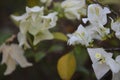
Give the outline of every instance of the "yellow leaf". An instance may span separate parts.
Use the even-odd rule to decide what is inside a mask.
[[[62,40],[63,41],[67,41],[68,40],[66,36],[67,35],[62,34],[64,33],[59,32],[55,32],[53,33],[54,39]]]
[[[73,52],[69,53],[61,57],[58,62],[57,66],[58,72],[62,80],[70,80],[75,71],[76,67],[76,62],[74,54],[72,53]]]

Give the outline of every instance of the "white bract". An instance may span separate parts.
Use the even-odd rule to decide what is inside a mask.
[[[110,32],[110,29],[109,28],[105,28],[104,26],[107,22],[107,14],[111,12],[110,11],[107,7],[102,8],[99,4],[90,4],[88,7],[88,11],[87,16],[89,17],[85,18],[82,19],[85,24],[88,20],[90,23],[90,24],[91,25],[87,26],[89,31],[90,31],[92,37],[95,39],[103,40]]]
[[[109,9],[110,8],[105,7],[103,8],[98,4],[90,4],[88,7],[88,15],[87,13],[88,18],[87,19],[91,22],[89,23],[96,24],[105,25],[107,22],[107,14],[111,12]]]
[[[81,25],[79,25],[78,29],[72,34],[68,34],[68,37],[71,39],[68,40],[68,44],[70,45],[73,44],[71,45],[80,44],[87,46],[89,46],[89,43],[92,42],[92,38],[91,37],[85,28]]]
[[[87,31],[89,31],[90,36],[91,34],[92,39],[95,39],[102,40],[106,39],[107,35],[110,33],[110,29],[108,28],[106,28],[102,25],[97,25],[99,26],[93,25],[92,24],[86,27]]]
[[[30,45],[28,44],[26,36],[20,32],[19,32],[17,36],[18,42],[19,42],[19,46],[25,45],[24,46],[25,50],[26,48],[30,48]]]
[[[39,44],[38,43],[42,40],[46,40],[53,39],[53,38],[52,34],[47,30],[56,26],[57,16],[56,17],[57,13],[58,12],[49,13],[49,14],[45,16],[43,11],[44,9],[45,8],[41,7],[36,6],[32,8],[26,7],[26,13],[21,16],[13,16],[12,14],[12,18],[17,21],[19,22],[20,33],[23,35],[21,35],[19,33],[18,38],[18,40],[21,45],[22,47],[22,45],[26,45],[27,41],[26,43],[27,39],[24,38],[27,38],[26,35],[28,31],[30,34],[34,36],[34,39],[35,41],[33,41],[33,45]],[[40,35],[39,38],[40,39],[39,41],[36,36],[38,36],[40,33],[42,37],[40,38]],[[24,39],[25,40],[20,39],[19,37],[20,37],[22,36]],[[49,36],[45,36],[47,35],[46,34],[51,35]],[[47,31],[47,33],[45,34],[45,31]],[[37,41],[38,42],[35,42],[36,40],[37,39]],[[22,42],[23,41],[25,42]]]
[[[116,60],[112,59],[112,55],[114,55],[112,53],[108,53],[102,48],[89,48],[87,49],[91,59],[93,63],[92,66],[96,75],[97,79],[101,79],[110,69],[113,73],[113,74],[117,74],[118,76],[120,69],[120,61],[119,63],[120,59],[120,56],[118,56],[117,55]],[[113,75],[113,79],[115,76],[116,75]]]
[[[112,80],[120,80],[120,71],[117,73],[112,73],[113,77],[112,76]],[[120,55],[118,56],[117,56],[115,60],[119,63],[117,64],[120,64]]]
[[[66,0],[62,2],[61,5],[61,6],[64,10],[65,16],[69,19],[73,20],[76,19],[80,20],[81,19],[81,15],[86,15],[86,5],[85,0]]]
[[[23,68],[27,67],[32,66],[32,64],[28,62],[24,56],[23,52],[24,54],[24,50],[16,44],[6,45],[4,42],[4,44],[0,46],[0,52],[2,52],[2,64],[6,64],[7,66],[7,68],[4,74],[4,75],[8,75],[12,73],[15,69],[17,64],[18,64]]]
[[[116,20],[114,23],[113,19],[111,25],[112,30],[116,31],[115,32],[115,36],[119,39],[120,39],[120,18]]]

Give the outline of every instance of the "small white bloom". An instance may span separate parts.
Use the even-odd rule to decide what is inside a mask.
[[[100,79],[111,69],[113,73],[118,73],[120,70],[120,63],[119,65],[118,60],[120,60],[120,58],[116,58],[116,60],[113,60],[112,57],[112,53],[108,53],[102,48],[89,48],[87,49],[91,59],[93,63],[92,66],[96,75],[97,79]]]
[[[24,53],[23,49],[16,44],[13,44],[9,45],[3,44],[0,48],[0,49],[2,53],[2,64],[4,64],[4,62],[7,66],[7,68],[4,74],[4,75],[8,75],[12,73],[15,69],[16,68],[16,64],[18,64],[23,68],[27,67],[32,66],[32,64],[28,62],[24,56],[24,54],[22,53]]]
[[[110,11],[107,7],[102,8],[99,4],[92,4],[88,6],[88,19],[90,22],[90,23],[94,24],[98,24],[105,25],[107,22],[107,14],[111,12]]]
[[[75,19],[79,19],[77,20],[81,19],[81,15],[86,15],[86,5],[85,0],[66,0],[62,2],[61,6],[64,10],[65,16],[69,19],[74,20]]]
[[[68,37],[71,39],[68,40],[68,44],[72,45],[71,44],[73,45],[78,44],[79,44],[79,43],[86,46],[89,46],[89,43],[92,42],[92,39],[86,29],[81,25],[79,25],[78,29],[72,34],[68,34]]]
[[[87,12],[88,15],[87,16],[89,17],[85,18],[82,19],[85,24],[87,21],[90,21],[91,24],[86,27],[86,28],[89,32],[92,38],[95,39],[102,40],[106,39],[107,35],[110,33],[110,29],[109,28],[105,28],[104,26],[107,22],[107,14],[111,12],[110,11],[107,7],[102,8],[99,4],[90,4],[88,7],[88,14]]]
[[[18,35],[18,39],[20,43],[20,45],[24,45],[29,48],[26,36],[28,31],[32,36],[33,34],[34,39],[33,44],[39,43],[38,42],[39,41],[47,39],[45,40],[52,39],[54,38],[52,37],[51,39],[51,34],[52,35],[49,31],[50,35],[49,33],[50,37],[43,35],[45,34],[45,31],[47,31],[51,28],[55,27],[56,25],[57,20],[58,20],[57,16],[57,12],[49,13],[49,14],[45,16],[44,13],[44,7],[43,7],[36,6],[31,8],[27,7],[26,8],[26,13],[22,16],[13,16],[12,14],[12,18],[17,21],[19,21],[19,25],[20,31],[21,34]],[[38,37],[36,38],[37,35],[41,33],[42,33],[41,35],[42,37],[40,38],[40,35],[39,38]],[[44,39],[42,39],[43,37],[44,36]],[[48,32],[46,33],[47,35],[48,33]],[[22,37],[23,39],[20,38]],[[37,42],[35,41],[37,40]],[[39,39],[41,39],[39,40],[38,39]]]

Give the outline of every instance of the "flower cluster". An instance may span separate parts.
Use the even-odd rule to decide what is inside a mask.
[[[2,62],[0,63],[8,65],[7,66],[7,68],[4,74],[5,75],[11,74],[15,69],[17,64],[18,64],[23,68],[27,67],[32,66],[32,64],[28,62],[24,56],[23,52],[24,54],[24,51],[19,45],[15,44],[8,45],[4,43],[4,45],[3,43],[0,47],[0,52],[4,53],[2,55]]]
[[[99,40],[102,41],[108,38],[108,36],[110,33],[110,28],[106,28],[105,25],[106,25],[108,21],[107,14],[111,13],[110,9],[107,7],[102,7],[101,5],[97,4],[90,4],[89,6],[88,4],[87,13],[87,18],[82,18],[82,21],[86,24],[88,21],[90,25],[84,26],[83,27],[81,23],[78,28],[74,33],[70,34],[68,34],[69,39],[68,42],[69,45],[73,45],[80,44],[87,47],[91,47],[91,43],[95,40]],[[120,79],[119,75],[120,77],[120,55],[118,55],[114,61],[113,57],[112,59],[113,53],[108,53],[102,48],[87,48],[87,50],[93,63],[92,66],[96,75],[97,79],[99,80],[110,70],[111,70],[113,75],[112,80],[118,80]],[[119,39],[120,39],[120,21],[119,17],[116,21],[112,21],[114,20],[110,18],[111,20],[111,25],[110,25],[112,30],[115,32],[115,36]]]
[[[74,45],[75,43],[77,44],[81,43],[82,45],[89,46],[89,42],[90,44],[93,40],[94,39],[102,40],[110,33],[110,29],[109,28],[105,28],[104,26],[107,22],[107,14],[111,12],[110,11],[107,7],[102,8],[99,4],[92,4],[88,6],[87,14],[88,18],[83,18],[83,22],[87,23],[85,22],[89,21],[90,23],[91,24],[85,27],[78,27],[77,31],[74,33],[70,35],[74,35],[73,36],[67,35],[71,38],[68,40],[68,44],[69,43]],[[83,35],[83,31],[84,31],[84,35],[80,36],[82,33]],[[78,34],[75,33],[78,32]],[[75,37],[76,37],[75,39],[74,37]],[[74,39],[73,41],[73,37]],[[83,39],[84,38],[86,39]],[[82,39],[84,40],[81,40]],[[85,42],[82,42],[83,41]]]

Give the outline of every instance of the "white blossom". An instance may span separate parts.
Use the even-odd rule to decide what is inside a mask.
[[[88,7],[88,9],[87,18],[84,18],[82,19],[85,24],[88,20],[90,23],[91,24],[87,26],[87,29],[90,33],[93,39],[103,40],[106,39],[107,35],[110,33],[110,29],[109,28],[105,28],[104,26],[107,22],[107,14],[111,12],[110,11],[109,8],[105,7],[103,8],[98,4],[90,4]]]
[[[26,8],[26,13],[21,16],[13,16],[12,14],[12,18],[17,21],[19,21],[19,25],[21,36],[19,33],[18,37],[18,41],[21,43],[19,43],[21,46],[24,45],[26,46],[27,44],[28,49],[29,48],[26,35],[27,35],[27,31],[28,32],[35,37],[34,38],[35,41],[33,41],[33,45],[39,44],[38,43],[42,40],[46,40],[53,39],[53,38],[52,34],[48,31],[49,29],[55,27],[56,25],[56,21],[58,20],[57,16],[57,12],[49,13],[48,15],[44,15],[44,7],[40,7],[36,6],[31,8],[27,7]],[[51,36],[49,36],[44,35],[45,33],[45,31],[47,31],[46,35],[47,34]],[[38,36],[40,33],[42,37],[40,39],[40,35],[38,38]],[[23,37],[23,39],[20,38]],[[38,40],[39,39],[41,40]],[[38,42],[35,42],[36,41]]]
[[[61,5],[61,6],[64,10],[65,16],[69,19],[74,20],[75,19],[79,19],[77,20],[81,19],[81,15],[86,15],[86,5],[85,0],[66,0],[62,2]]]
[[[92,66],[96,75],[97,79],[101,79],[110,69],[113,73],[114,74],[119,73],[120,69],[120,65],[118,61],[119,59],[120,61],[120,57],[116,57],[116,60],[112,59],[112,55],[114,55],[112,53],[108,53],[102,48],[89,48],[87,49],[91,59],[93,63]]]
[[[68,34],[68,37],[71,39],[68,40],[68,44],[70,45],[73,44],[71,45],[80,44],[87,46],[89,46],[89,43],[92,42],[92,39],[86,29],[80,24],[77,30],[72,34]]]
[[[88,15],[88,21],[89,19],[90,23],[95,24],[105,25],[107,22],[107,14],[111,12],[110,11],[109,8],[105,7],[103,8],[98,4],[92,4],[88,6],[88,12],[87,17]]]
[[[15,69],[17,64],[18,64],[23,68],[27,67],[32,66],[32,64],[28,62],[24,56],[23,52],[24,54],[24,50],[16,44],[6,45],[5,42],[2,46],[1,44],[0,51],[1,53],[2,51],[2,64],[6,64],[7,66],[7,68],[4,74],[4,75],[8,75],[12,73]]]

